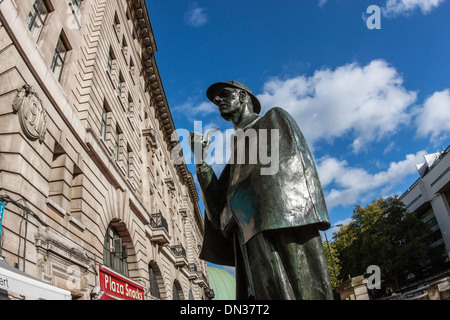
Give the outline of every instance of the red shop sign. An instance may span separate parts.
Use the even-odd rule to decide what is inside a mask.
[[[99,265],[99,276],[100,290],[104,292],[103,297],[102,295],[101,300],[121,299],[122,300],[145,300],[144,292],[144,288],[140,285],[135,282],[125,278],[110,269],[103,266]]]

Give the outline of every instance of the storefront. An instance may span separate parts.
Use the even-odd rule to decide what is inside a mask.
[[[9,299],[9,295],[13,295],[21,299],[54,300],[71,300],[72,298],[70,291],[64,290],[41,281],[9,265],[2,259],[0,259],[0,299]]]
[[[145,296],[144,287],[137,283],[131,280],[124,277],[111,269],[101,265],[98,266],[99,284],[99,293],[97,296],[98,299],[103,300],[145,300]]]

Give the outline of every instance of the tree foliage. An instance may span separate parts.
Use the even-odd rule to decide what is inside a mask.
[[[333,288],[336,289],[342,281],[340,281],[339,276],[341,267],[339,259],[339,256],[334,246],[334,244],[329,242],[327,238],[325,242],[322,238],[322,240],[323,246],[325,254],[325,256],[327,260],[328,270],[330,278],[330,281]]]
[[[341,278],[345,278],[349,275],[354,276],[365,274],[367,269],[371,265],[379,266],[385,278],[393,280],[398,290],[402,273],[407,270],[411,272],[417,268],[427,259],[428,239],[431,231],[429,227],[417,217],[416,213],[410,213],[406,210],[405,206],[397,196],[392,197],[375,199],[365,207],[356,205],[353,211],[352,221],[333,235],[334,240],[333,245],[339,258],[341,273]]]

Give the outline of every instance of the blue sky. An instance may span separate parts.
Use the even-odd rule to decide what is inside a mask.
[[[147,0],[149,13],[158,48],[156,59],[176,127],[193,131],[195,121],[202,121],[203,128],[218,128],[223,132],[233,126],[220,118],[214,105],[209,102],[205,95],[207,87],[217,81],[239,80],[251,88],[263,105],[263,113],[275,106],[283,107],[294,116],[305,136],[314,155],[325,194],[332,224],[342,223],[350,218],[355,204],[365,205],[375,198],[403,193],[418,177],[415,165],[423,161],[423,155],[445,149],[450,142],[450,0],[230,0],[226,1],[208,0]],[[366,23],[372,12],[366,12],[370,4],[381,8],[381,29],[369,29]],[[220,173],[220,165],[214,168]]]

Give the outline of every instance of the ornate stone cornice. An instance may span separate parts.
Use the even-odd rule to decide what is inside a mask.
[[[164,90],[154,54],[157,50],[157,48],[145,0],[127,0],[131,10],[130,14],[134,22],[137,34],[143,47],[142,54],[142,72],[147,88],[150,93],[152,99],[156,117],[160,124],[164,135],[164,139],[168,145],[169,153],[179,142],[178,137],[175,131],[176,130]],[[186,165],[183,163],[175,165],[178,174],[182,183],[188,187],[189,193],[194,207],[195,217],[201,231],[203,231],[203,220],[198,203],[199,199],[192,175],[189,171]]]

